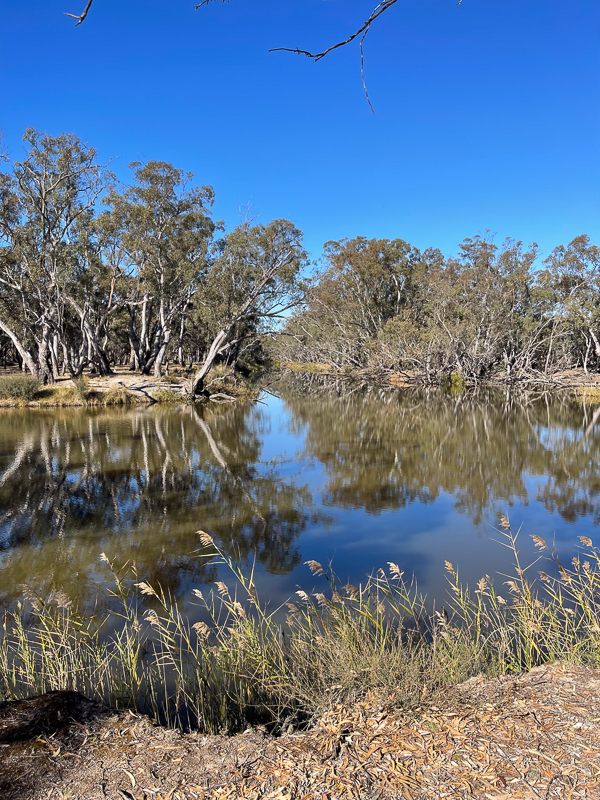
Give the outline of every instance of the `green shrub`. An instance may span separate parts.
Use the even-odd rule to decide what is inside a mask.
[[[0,398],[4,399],[32,401],[41,388],[40,383],[36,378],[28,375],[17,375],[0,378]]]
[[[461,394],[465,388],[465,383],[464,378],[460,373],[452,372],[451,374],[443,377],[441,381],[441,386],[443,391],[451,395]]]

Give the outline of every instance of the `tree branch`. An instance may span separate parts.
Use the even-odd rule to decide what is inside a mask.
[[[84,21],[88,14],[92,5],[93,0],[89,0],[82,14],[78,15],[67,13],[65,11],[64,15],[73,18],[77,20],[75,26],[79,25]]]
[[[269,49],[269,52],[284,51],[303,55],[316,61],[320,60],[334,50],[342,47],[350,43],[362,34],[361,45],[362,49],[362,43],[371,26],[376,19],[399,0],[382,0],[375,8],[369,17],[361,27],[347,38],[332,45],[323,51],[315,53],[297,48],[286,48],[282,47]],[[210,0],[205,0],[202,5]]]

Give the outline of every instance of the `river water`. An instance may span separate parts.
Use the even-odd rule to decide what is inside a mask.
[[[296,385],[275,380],[257,403],[200,408],[187,406],[111,409],[3,410],[0,415],[0,604],[10,606],[21,596],[25,584],[41,596],[57,587],[89,613],[110,602],[105,593],[112,580],[101,552],[117,565],[135,563],[139,579],[162,587],[192,617],[192,590],[231,577],[199,553],[198,529],[208,531],[225,552],[241,559],[244,570],[255,560],[259,594],[275,606],[299,588],[323,591],[324,577],[313,577],[304,562],[310,558],[331,566],[343,582],[359,583],[369,571],[397,562],[408,577],[414,574],[427,597],[442,600],[446,594],[444,560],[452,561],[466,581],[510,570],[510,555],[497,528],[501,514],[508,516],[515,531],[521,526],[519,544],[524,561],[535,558],[532,534],[554,543],[562,558],[569,559],[576,553],[579,535],[596,539],[600,515],[600,412],[568,396],[449,396],[411,392],[357,391],[348,387],[308,387],[300,380]]]

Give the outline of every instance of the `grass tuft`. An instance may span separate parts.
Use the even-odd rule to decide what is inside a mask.
[[[113,385],[101,394],[101,401],[103,405],[112,406],[129,405],[133,405],[140,402],[137,397],[124,386],[120,385],[116,386]]]
[[[152,396],[157,403],[162,404],[180,404],[186,402],[186,397],[169,387],[165,388],[161,387],[154,391]]]

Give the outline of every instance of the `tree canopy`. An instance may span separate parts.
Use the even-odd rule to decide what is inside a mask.
[[[498,244],[491,233],[466,238],[450,258],[435,248],[418,249],[401,238],[372,240],[362,236],[325,243],[320,272],[309,279],[309,258],[302,245],[302,233],[291,221],[280,219],[258,224],[246,220],[229,232],[212,219],[213,187],[194,183],[194,176],[164,161],[132,162],[130,184],[118,184],[108,165],[98,163],[96,151],[73,134],[50,135],[30,129],[25,132],[26,156],[0,174],[0,360],[14,363],[46,383],[65,373],[76,379],[87,369],[106,376],[117,364],[160,379],[171,360],[188,374],[192,396],[204,392],[212,366],[221,362],[231,369],[251,369],[272,359],[326,364],[337,370],[366,369],[388,375],[402,373],[424,383],[550,380],[555,373],[575,367],[600,371],[600,249],[584,234],[558,246],[540,263],[537,245],[508,239]]]
[[[578,236],[567,246],[558,246],[539,266],[537,245],[526,246],[509,238],[498,246],[490,233],[465,239],[459,246],[459,256],[446,257],[437,249],[418,250],[401,239],[368,240],[364,237],[328,243],[325,247],[325,267],[302,309],[291,315],[279,347],[280,357],[293,361],[327,363],[338,369],[368,369],[416,376],[426,383],[442,383],[454,376],[460,381],[479,383],[501,375],[503,380],[549,380],[552,374],[572,367],[600,370],[600,249],[585,235]]]

